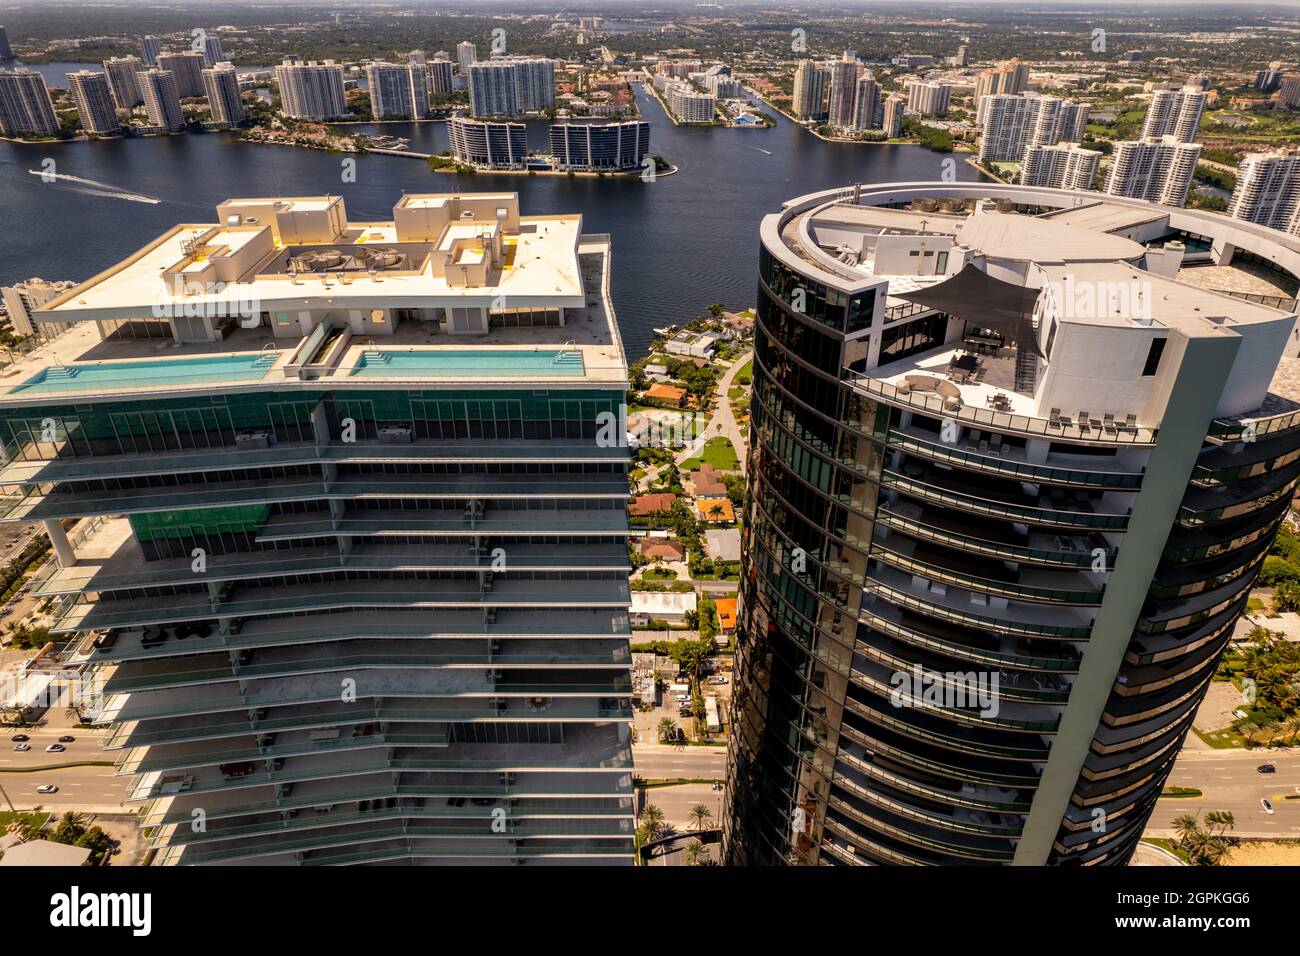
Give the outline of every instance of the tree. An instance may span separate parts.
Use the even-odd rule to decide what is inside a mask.
[[[670,717],[664,717],[659,720],[657,727],[657,733],[659,741],[665,743],[674,740],[676,736],[677,726],[676,722]]]
[[[685,848],[683,854],[684,861],[687,866],[697,866],[701,865],[704,854],[704,848],[702,843],[697,840],[692,840]]]
[[[694,828],[698,832],[704,830],[711,819],[711,809],[706,805],[701,803],[692,807],[689,812],[689,817]]]
[[[1184,848],[1189,839],[1200,830],[1199,819],[1197,815],[1189,813],[1178,815],[1172,822],[1174,830],[1178,835],[1178,848]]]

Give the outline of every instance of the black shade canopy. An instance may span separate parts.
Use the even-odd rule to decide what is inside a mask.
[[[958,317],[974,327],[998,331],[1009,340],[1030,348],[1038,355],[1043,356],[1032,323],[1032,315],[1040,290],[1020,286],[995,278],[969,262],[959,273],[938,284],[914,291],[891,293],[902,299]]]

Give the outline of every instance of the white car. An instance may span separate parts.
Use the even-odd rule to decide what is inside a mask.
[[[31,745],[26,743],[20,743],[14,746],[14,751],[19,752],[25,752],[31,750]]]
[[[44,750],[48,753],[64,752],[66,748],[62,744],[54,743],[47,746]]]
[[[59,788],[54,785],[43,785],[36,788],[36,792],[40,794],[53,794],[58,792]]]
[[[1268,815],[1273,815],[1275,812],[1273,807],[1269,800],[1265,799],[1261,799],[1261,806]]]

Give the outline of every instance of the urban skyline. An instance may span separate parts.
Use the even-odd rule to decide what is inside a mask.
[[[1033,9],[673,5],[655,11],[519,5],[347,10],[304,7],[127,11],[0,15],[0,187],[16,200],[0,287],[0,464],[0,712],[12,738],[0,761],[0,865],[87,861],[100,866],[860,866],[1047,868],[1294,866],[1300,775],[1300,44],[1270,7],[1088,17],[1066,4]]]

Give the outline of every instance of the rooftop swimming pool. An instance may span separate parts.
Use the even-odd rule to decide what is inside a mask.
[[[156,386],[174,386],[260,379],[276,361],[277,355],[257,354],[165,359],[123,362],[109,362],[48,367],[14,388],[14,392],[42,392],[75,391]]]
[[[351,374],[357,376],[409,376],[485,377],[518,375],[563,376],[581,376],[586,372],[581,352],[558,350],[472,350],[388,349],[370,349],[362,354]]]

